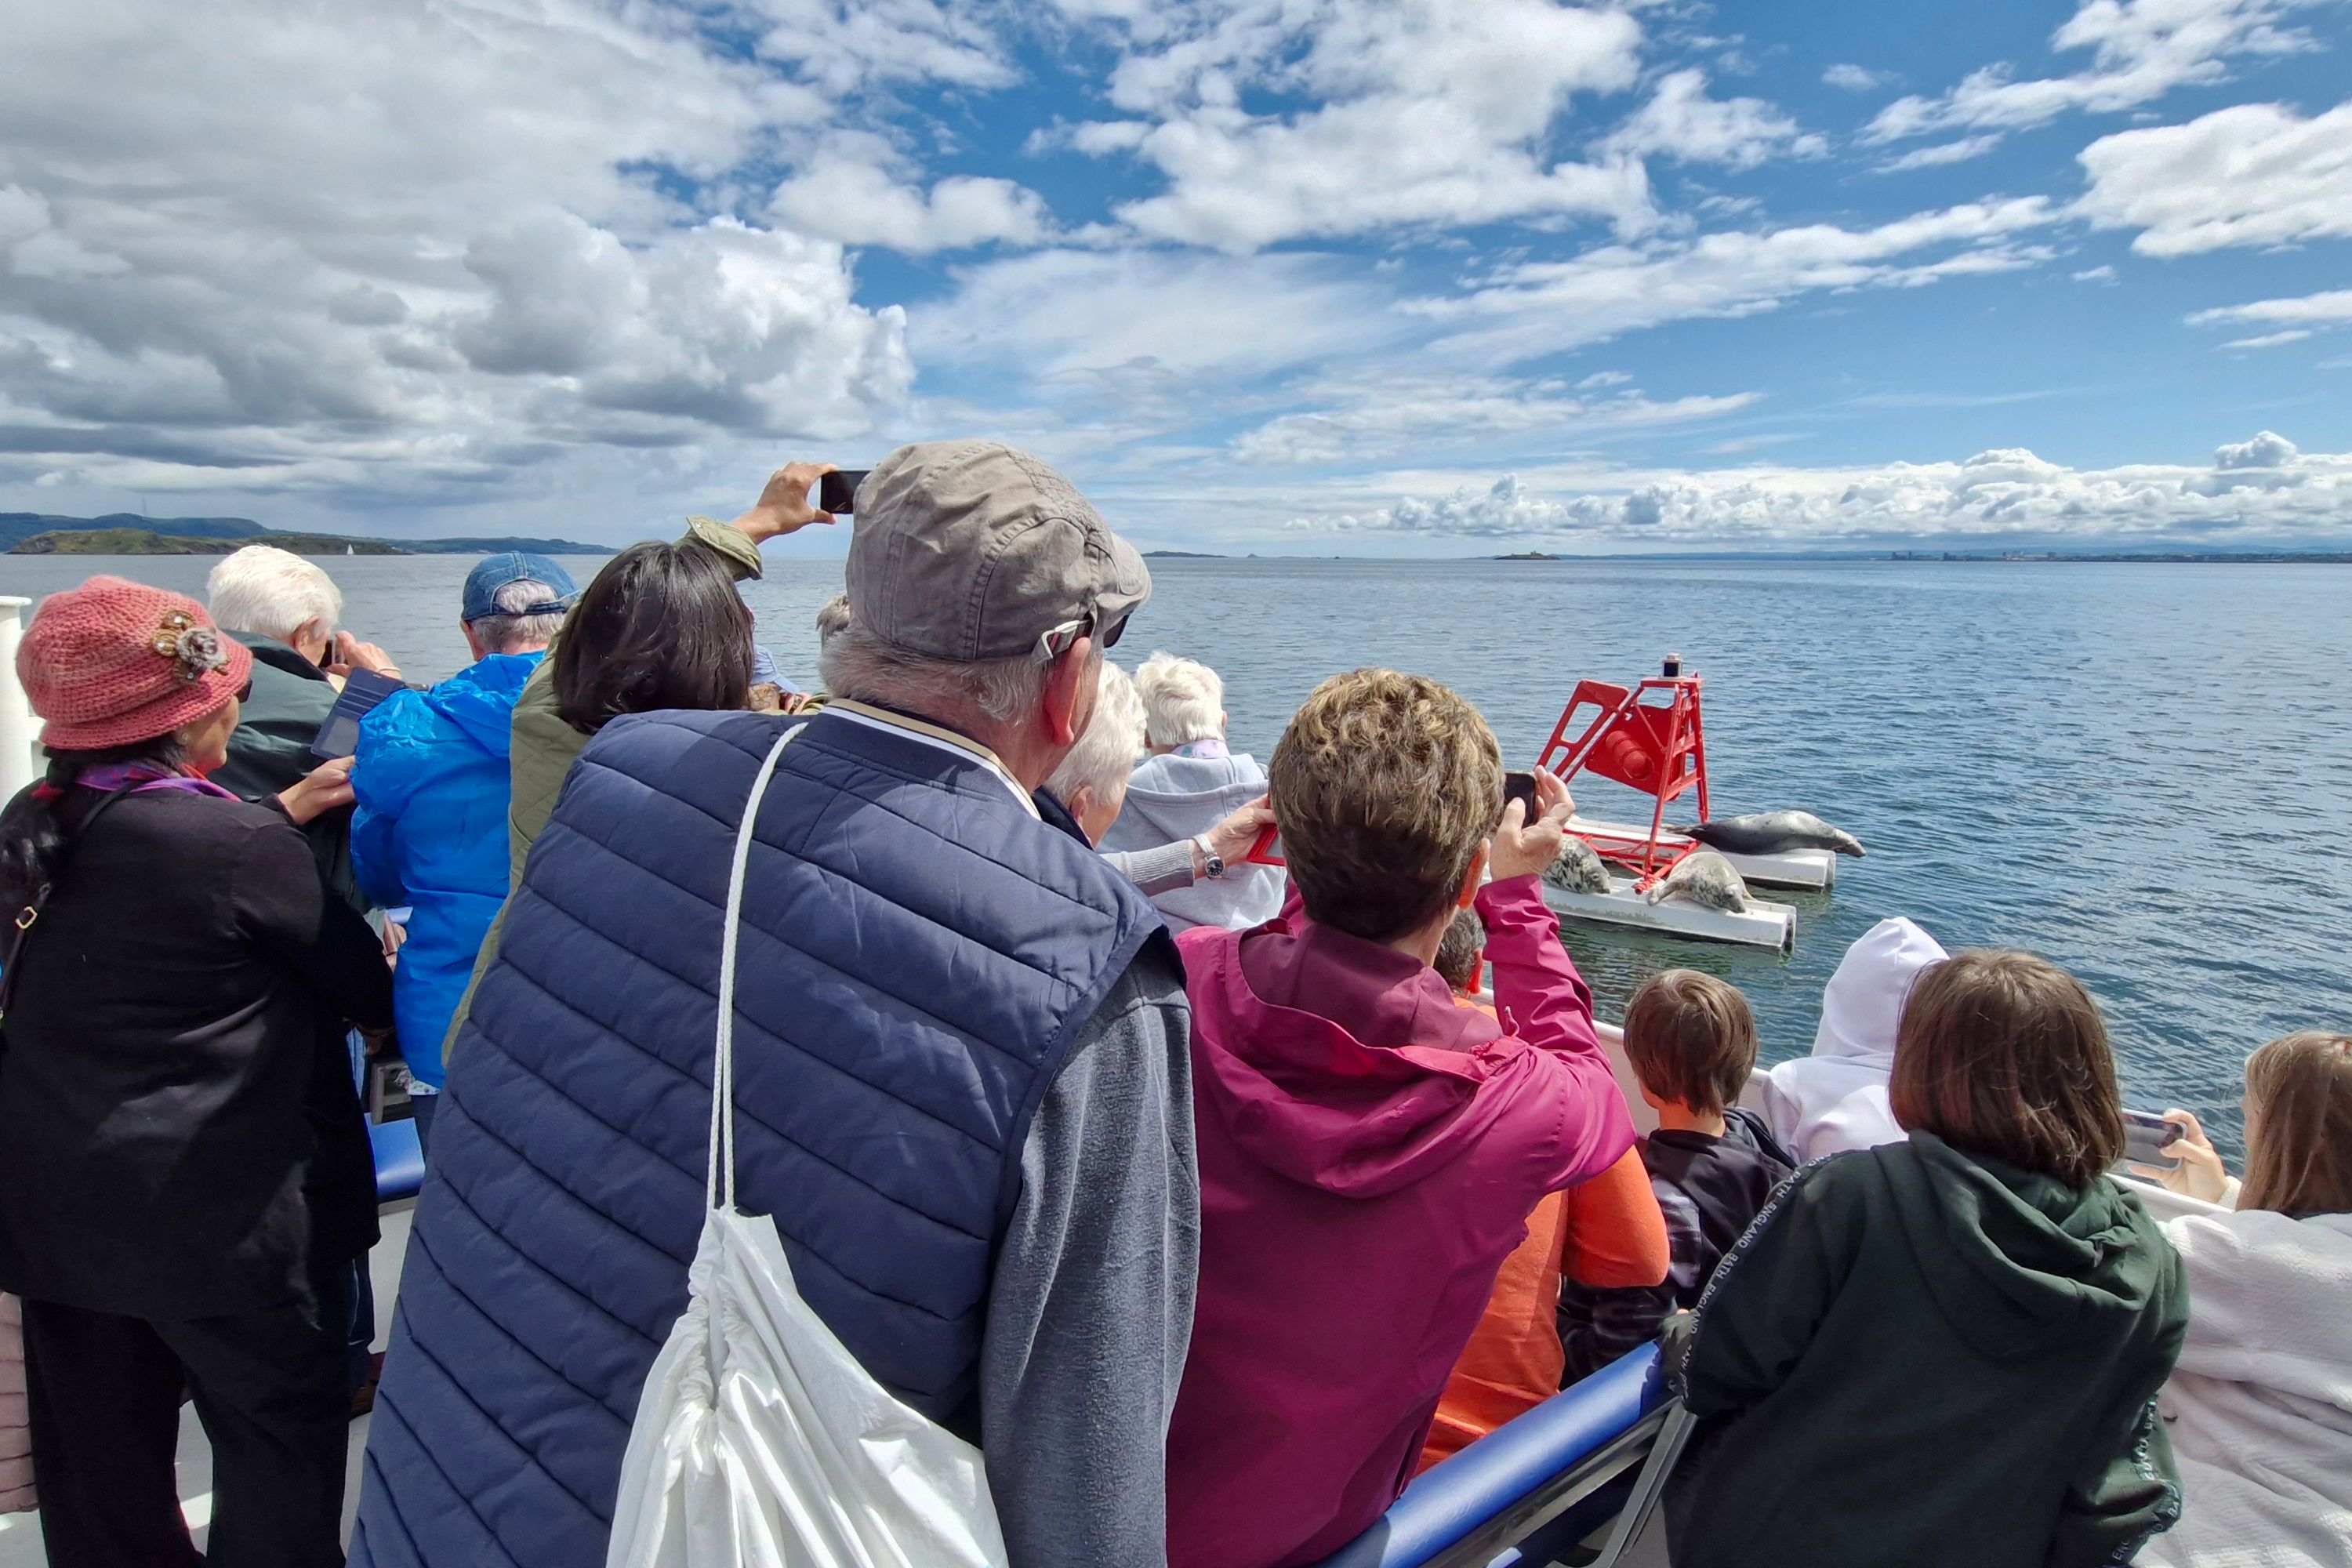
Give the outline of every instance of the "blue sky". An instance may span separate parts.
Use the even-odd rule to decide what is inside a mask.
[[[2180,543],[2352,548],[2352,6],[2336,0],[2095,0],[2090,4],[1556,5],[1552,0],[1055,0],[1051,3],[523,0],[310,5],[93,0],[19,18],[0,70],[0,509],[216,513],[390,535],[522,531],[618,542],[745,501],[769,466],[798,455],[861,465],[906,438],[988,433],[1048,456],[1147,546],[1325,554]]]

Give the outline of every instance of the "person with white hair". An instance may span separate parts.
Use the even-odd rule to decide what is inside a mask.
[[[340,675],[356,667],[399,679],[399,670],[382,648],[338,630],[343,598],[333,580],[318,564],[273,545],[249,545],[223,557],[207,576],[207,609],[218,629],[231,634],[254,653],[251,689],[242,702],[240,723],[229,741],[226,762],[210,775],[212,781],[248,802],[266,801],[295,784],[319,764],[310,748],[336,700]],[[354,880],[349,856],[350,810],[324,812],[303,826],[328,887],[363,910],[369,906]]]
[[[368,712],[361,724],[352,775],[357,805],[352,831],[352,858],[363,891],[385,909],[406,905],[412,910],[395,978],[394,1010],[420,1140],[428,1146],[445,1071],[439,1047],[471,975],[478,952],[508,892],[511,725],[517,702],[578,594],[565,568],[541,554],[507,552],[486,558],[472,568],[464,587],[459,626],[476,661],[428,689],[395,691]]]
[[[1127,786],[1125,806],[1101,839],[1106,854],[1138,853],[1192,844],[1200,876],[1163,889],[1142,881],[1171,929],[1180,932],[1200,924],[1248,931],[1276,916],[1281,905],[1286,879],[1279,868],[1243,861],[1255,837],[1235,845],[1219,832],[1266,794],[1268,775],[1251,756],[1228,750],[1222,679],[1208,666],[1157,650],[1137,671],[1134,684],[1143,710],[1150,756],[1135,768]]]

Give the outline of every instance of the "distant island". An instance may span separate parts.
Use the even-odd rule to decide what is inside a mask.
[[[1491,559],[1505,561],[1540,561],[1549,562],[1568,559],[1564,556],[1538,551],[1529,551],[1496,556]]]
[[[128,512],[85,518],[24,512],[0,512],[0,550],[17,554],[152,555],[166,554],[225,554],[249,544],[268,544],[303,555],[486,554],[520,550],[547,554],[608,555],[610,547],[562,539],[519,537],[460,537],[400,541],[270,529],[249,519],[228,517],[147,518]]]
[[[1222,555],[1212,552],[1202,552],[1165,549],[1142,552],[1144,559],[1225,559]]]

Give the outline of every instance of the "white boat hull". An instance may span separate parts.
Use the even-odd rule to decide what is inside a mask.
[[[1612,878],[1612,889],[1606,894],[1571,892],[1546,883],[1541,890],[1549,908],[1565,918],[1655,931],[1675,935],[1789,951],[1793,947],[1797,911],[1790,905],[1752,899],[1747,910],[1738,913],[1705,908],[1673,898],[1652,905],[1635,891],[1633,878]]]
[[[1834,886],[1837,857],[1832,851],[1818,848],[1799,848],[1761,855],[1724,853],[1727,859],[1750,884],[1825,891]],[[1650,837],[1646,826],[1588,818],[1579,816],[1571,818],[1569,826],[1605,850],[1619,847],[1637,855]],[[1683,833],[1666,828],[1658,835],[1661,847],[1677,850],[1695,842]]]

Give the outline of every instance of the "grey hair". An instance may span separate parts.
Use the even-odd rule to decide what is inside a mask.
[[[824,643],[820,654],[820,671],[827,690],[838,697],[872,701],[944,721],[976,712],[1000,723],[1014,723],[1037,712],[1052,667],[1027,657],[965,663],[912,654],[889,645],[862,627],[856,618]]]
[[[341,616],[342,597],[332,579],[317,564],[277,547],[253,544],[231,552],[212,568],[207,577],[208,608],[215,626],[226,632],[256,634],[289,643],[304,623],[316,621],[323,631],[331,633]]]
[[[512,613],[561,597],[551,585],[535,579],[519,579],[497,589],[492,602],[498,613],[468,622],[478,642],[489,653],[545,646],[559,633],[569,612],[562,610],[526,616]]]
[[[1093,711],[1086,731],[1046,781],[1045,787],[1066,806],[1081,787],[1089,787],[1098,802],[1128,778],[1146,746],[1145,710],[1133,679],[1119,666],[1106,660],[1100,669]]]
[[[851,624],[852,613],[847,593],[844,591],[836,594],[821,607],[816,614],[815,624],[822,647]]]

